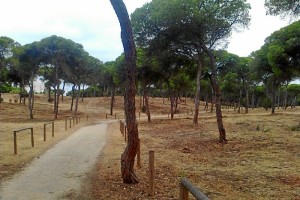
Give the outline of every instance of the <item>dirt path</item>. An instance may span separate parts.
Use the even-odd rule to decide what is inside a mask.
[[[100,153],[106,142],[106,131],[108,124],[113,121],[107,121],[81,128],[66,139],[60,142],[36,159],[21,172],[2,184],[0,190],[0,200],[27,200],[42,199],[46,200],[59,199],[69,199],[70,196],[78,196],[81,188],[81,182],[84,178],[86,173],[90,171],[95,164]]]

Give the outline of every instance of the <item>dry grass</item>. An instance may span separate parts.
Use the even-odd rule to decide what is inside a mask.
[[[227,132],[229,141],[228,145],[219,145],[218,140],[218,134],[214,115],[209,113],[201,113],[201,124],[197,127],[192,125],[192,116],[180,116],[184,118],[171,120],[167,119],[155,119],[151,124],[140,120],[139,127],[139,132],[142,144],[142,168],[136,169],[136,173],[140,179],[140,183],[136,185],[127,185],[122,183],[120,172],[120,156],[126,144],[115,124],[109,135],[109,142],[104,151],[93,178],[93,194],[95,199],[178,199],[179,193],[178,183],[182,177],[187,177],[206,194],[212,199],[300,199],[300,131],[292,131],[294,127],[299,126],[299,109],[281,111],[277,114],[271,116],[263,110],[255,110],[248,114],[236,114],[232,111],[225,111],[224,122]],[[148,196],[148,179],[147,175],[148,165],[148,150],[155,150],[155,197]]]
[[[192,123],[191,111],[193,107],[192,101],[188,100],[179,105],[180,114],[173,120],[167,119],[170,103],[162,104],[162,99],[150,98],[151,111],[156,118],[150,124],[144,121],[145,114],[141,114],[139,122],[139,131],[141,142],[142,167],[135,171],[141,182],[135,185],[127,185],[122,183],[120,171],[120,157],[126,145],[125,141],[119,131],[119,126],[116,122],[110,126],[108,132],[108,142],[94,171],[90,173],[85,182],[82,193],[85,199],[178,199],[179,191],[178,185],[181,177],[187,177],[197,186],[212,199],[300,199],[300,142],[299,121],[300,109],[276,110],[277,114],[273,115],[261,109],[250,110],[249,114],[237,114],[232,110],[224,110],[224,123],[227,133],[229,143],[225,145],[218,144],[218,134],[214,114],[202,111],[200,115],[200,124],[196,128]],[[0,180],[16,171],[33,158],[38,156],[57,142],[71,134],[79,125],[64,131],[64,118],[72,114],[68,111],[70,99],[66,99],[62,104],[59,119],[55,121],[58,134],[52,139],[49,133],[47,142],[42,142],[43,123],[52,119],[51,105],[45,101],[45,97],[41,97],[37,100],[36,109],[36,120],[28,120],[27,107],[6,102],[1,104],[0,115],[0,160]],[[80,104],[81,115],[88,114],[91,122],[101,119],[105,119],[105,113],[109,113],[110,98],[89,98]],[[12,130],[34,125],[36,142],[36,148],[30,148],[29,133],[20,135],[20,146],[18,150],[19,155],[13,155]],[[155,150],[155,197],[148,196],[148,181],[147,175],[149,150]],[[117,97],[115,107],[118,118],[123,118],[123,98]],[[136,101],[139,107],[139,97]],[[108,117],[114,120],[114,115]]]
[[[28,106],[23,104],[15,103],[14,99],[18,100],[18,95],[2,94],[4,102],[0,104],[0,181],[18,171],[34,158],[37,157],[59,141],[67,137],[80,127],[94,122],[96,119],[105,118],[106,107],[110,104],[107,98],[99,99],[88,99],[82,103],[80,102],[78,115],[82,117],[79,124],[73,125],[69,129],[69,119],[68,121],[67,132],[65,129],[65,119],[73,115],[70,109],[71,98],[66,97],[60,102],[58,120],[54,121],[55,129],[55,137],[52,138],[52,131],[51,124],[47,125],[47,141],[44,141],[44,123],[52,122],[54,118],[53,109],[53,105],[47,101],[47,96],[41,95],[35,95],[34,115],[34,119],[30,121],[29,116]],[[25,128],[29,128],[33,127],[34,135],[35,147],[31,148],[30,130],[27,130],[17,133],[18,154],[14,155],[13,135],[13,131]],[[89,114],[89,121],[86,120],[86,114]],[[95,107],[99,107],[100,104],[102,109],[95,109]],[[9,99],[13,99],[10,104]]]

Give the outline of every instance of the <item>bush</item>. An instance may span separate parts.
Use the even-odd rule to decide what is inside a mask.
[[[267,97],[263,99],[262,103],[262,107],[267,110],[271,108],[272,106],[272,102],[271,98]]]

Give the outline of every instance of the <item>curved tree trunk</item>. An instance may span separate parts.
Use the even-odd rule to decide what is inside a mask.
[[[226,135],[226,131],[224,127],[222,118],[221,101],[221,92],[220,87],[217,81],[217,73],[216,69],[217,69],[214,55],[207,49],[205,45],[204,44],[204,49],[209,57],[211,66],[212,74],[210,78],[214,93],[215,99],[216,114],[218,127],[219,131],[219,142],[222,143],[227,143]]]
[[[124,152],[121,157],[121,171],[124,184],[125,183],[138,183],[138,179],[134,173],[134,161],[137,153],[139,136],[138,138],[138,130],[135,111],[136,111],[135,105],[136,83],[136,51],[132,33],[132,29],[128,13],[125,5],[122,0],[110,0],[113,7],[118,18],[121,28],[121,37],[125,54],[126,78],[125,96],[124,100],[126,120],[128,132],[128,142]]]

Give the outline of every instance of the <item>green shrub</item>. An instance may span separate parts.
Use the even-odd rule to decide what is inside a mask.
[[[267,110],[271,108],[272,104],[272,102],[271,98],[267,97],[265,97],[262,102],[262,107]]]

